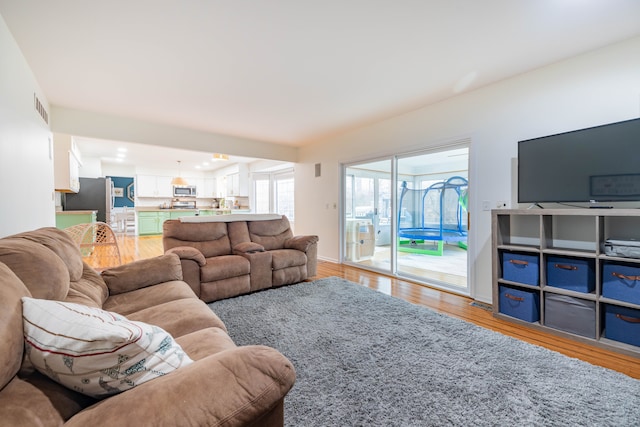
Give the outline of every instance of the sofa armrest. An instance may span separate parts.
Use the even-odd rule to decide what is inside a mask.
[[[249,253],[264,252],[265,250],[264,246],[254,242],[241,242],[233,247],[233,253],[237,255],[241,255]]]
[[[118,426],[131,425],[174,426],[210,426],[214,425],[237,426],[246,425],[268,413],[282,401],[295,382],[295,371],[288,359],[276,350],[263,346],[247,346],[227,350],[208,356],[165,376],[150,381],[120,394],[108,398],[78,413],[66,423],[66,427],[79,426],[102,425]]]
[[[314,244],[316,244],[319,240],[318,236],[312,235],[308,235],[306,236],[295,236],[285,240],[284,245],[284,249],[295,249],[306,253],[309,248]]]
[[[194,261],[198,263],[200,267],[206,265],[206,260],[203,254],[197,249],[192,247],[186,246],[180,246],[169,249],[164,254],[174,254],[178,255],[181,260],[185,259],[189,259]]]
[[[152,258],[140,260],[105,270],[101,274],[109,290],[112,295],[123,293],[165,282],[183,279],[181,264],[179,257],[175,254],[167,254]]]

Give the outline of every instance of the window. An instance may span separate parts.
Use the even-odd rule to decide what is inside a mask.
[[[294,203],[294,179],[292,174],[283,174],[275,177],[275,212],[284,215],[286,215],[290,222],[294,222],[294,212],[295,208]]]
[[[255,201],[255,213],[268,213],[272,212],[271,208],[270,198],[271,200],[270,181],[270,175],[261,175],[258,177],[254,177]]]
[[[292,170],[278,172],[254,174],[253,177],[254,199],[255,203],[253,208],[255,213],[276,213],[286,215],[290,222],[293,223],[295,203],[294,194],[294,178]]]

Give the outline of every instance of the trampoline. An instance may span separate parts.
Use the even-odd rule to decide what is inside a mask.
[[[399,197],[398,224],[399,250],[406,252],[422,253],[433,255],[442,255],[444,250],[444,243],[455,243],[466,250],[467,232],[464,215],[467,204],[468,181],[464,177],[454,176],[444,181],[434,183],[426,189],[409,189],[405,180],[402,184]]]

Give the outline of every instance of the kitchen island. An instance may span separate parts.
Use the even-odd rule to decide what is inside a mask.
[[[232,213],[233,209],[197,208],[171,208],[137,207],[136,210],[138,228],[138,235],[153,235],[162,234],[162,227],[165,220],[172,219],[178,219],[181,217],[198,215],[203,216],[219,215]]]
[[[87,223],[95,223],[97,219],[97,210],[70,210],[66,211],[56,211],[56,227],[60,229],[64,229],[75,225]]]

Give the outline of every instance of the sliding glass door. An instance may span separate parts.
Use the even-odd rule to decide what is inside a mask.
[[[468,198],[468,146],[462,145],[444,149],[349,165],[343,168],[344,180],[343,261],[365,268],[468,294],[467,266],[468,226],[467,204]]]
[[[344,174],[344,191],[345,196],[344,209],[344,260],[370,267],[387,273],[391,273],[391,253],[389,249],[391,244],[391,224],[393,210],[391,184],[391,159],[355,165],[346,168]]]
[[[467,209],[468,187],[468,147],[464,147],[401,157],[397,159],[398,216],[397,241],[397,275],[404,276],[431,284],[464,292],[468,291],[467,271],[468,221]]]

